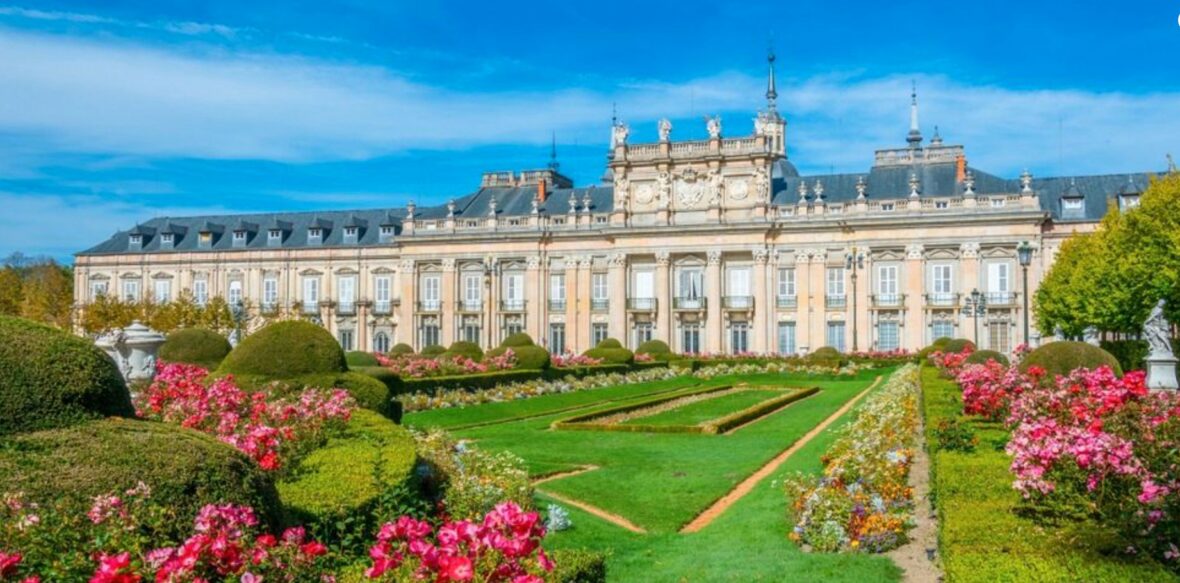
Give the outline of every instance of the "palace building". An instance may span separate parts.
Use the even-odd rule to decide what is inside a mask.
[[[1134,206],[1151,175],[1147,172],[1100,176],[1004,178],[970,166],[964,146],[944,144],[937,132],[927,141],[919,131],[917,97],[912,98],[910,130],[902,147],[878,150],[865,172],[801,176],[788,157],[787,120],[778,112],[772,55],[764,110],[757,114],[751,135],[727,137],[718,117],[707,120],[708,139],[677,141],[670,122],[661,119],[656,143],[630,143],[628,125],[614,122],[604,183],[577,187],[552,164],[543,170],[485,173],[477,189],[440,206],[214,216],[156,218],[136,225],[75,256],[76,301],[80,310],[101,293],[132,301],[170,302],[185,292],[201,303],[216,295],[250,307],[254,327],[270,318],[305,317],[322,323],[346,349],[385,351],[398,341],[421,347],[468,339],[490,348],[511,332],[525,331],[554,352],[581,351],[610,336],[632,348],[648,339],[665,339],[677,352],[802,353],[827,345],[843,350],[917,349],[942,336],[974,338],[980,346],[1005,352],[1024,341],[1025,307],[1063,240],[1075,232],[1092,230],[1110,205]],[[1027,268],[1017,258],[1023,243],[1033,248]]]

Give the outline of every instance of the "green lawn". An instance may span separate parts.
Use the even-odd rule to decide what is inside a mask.
[[[721,396],[691,403],[683,406],[644,417],[633,418],[624,423],[660,426],[683,425],[697,425],[753,406],[761,402],[784,394],[784,392],[768,389],[747,389]]]
[[[417,426],[455,426],[498,421],[494,424],[455,430],[459,436],[477,440],[481,449],[509,450],[524,458],[535,475],[592,464],[599,469],[544,484],[541,489],[590,504],[625,517],[649,532],[636,534],[570,507],[575,527],[547,538],[550,547],[586,547],[610,552],[609,567],[611,581],[776,581],[789,580],[889,581],[898,579],[897,568],[886,558],[863,555],[824,555],[803,553],[787,540],[787,501],[773,479],[765,481],[699,534],[680,535],[678,529],[873,382],[875,377],[892,371],[866,371],[855,377],[835,377],[775,374],[712,378],[706,385],[719,386],[746,382],[754,387],[819,386],[820,393],[795,403],[729,435],[663,434],[550,430],[549,425],[556,419],[568,417],[573,407],[580,413],[613,406],[622,401],[695,384],[689,379],[549,396],[524,401],[408,415],[405,423]],[[795,455],[773,478],[792,471],[819,471],[819,458],[831,440],[839,422]],[[773,396],[772,391],[753,389],[759,401]],[[732,403],[720,415],[749,406]],[[496,408],[493,412],[479,413],[485,407]]]
[[[1062,582],[1085,581],[1120,582],[1145,581],[1177,581],[1177,577],[1150,560],[1128,557],[1123,551],[1126,547],[1112,531],[1092,522],[1045,525],[1016,514],[1020,499],[1013,487],[1009,456],[1002,450],[1008,434],[1000,424],[971,420],[980,442],[975,452],[935,451],[933,431],[939,420],[958,416],[961,409],[958,387],[951,380],[941,379],[934,367],[926,366],[922,372],[923,392],[928,444],[931,444],[932,490],[939,518],[939,546],[948,583],[988,582]]]

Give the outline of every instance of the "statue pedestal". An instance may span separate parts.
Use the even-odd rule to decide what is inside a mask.
[[[1146,358],[1146,382],[1149,389],[1156,390],[1175,390],[1180,388],[1177,379],[1176,371],[1178,359],[1174,356],[1168,355],[1151,355]]]

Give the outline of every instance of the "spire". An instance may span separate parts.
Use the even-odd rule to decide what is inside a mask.
[[[551,143],[550,160],[548,164],[548,168],[555,172],[559,169],[559,164],[557,161],[557,155],[556,146],[555,131],[553,131],[551,135]]]
[[[916,90],[916,82],[912,82],[910,122],[910,129],[907,137],[907,141],[912,149],[919,147],[922,141],[922,137],[919,129],[918,112],[918,104]]]
[[[777,95],[776,83],[774,65],[776,58],[772,47],[768,51],[767,62],[768,60],[768,81],[766,93],[767,105],[768,112],[775,112]]]

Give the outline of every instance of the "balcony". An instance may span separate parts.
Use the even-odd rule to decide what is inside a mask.
[[[566,300],[562,299],[549,299],[548,302],[548,310],[552,312],[566,311]]]
[[[602,298],[604,299],[591,299],[591,310],[598,312],[608,311],[609,309],[610,303],[609,299]]]
[[[847,305],[847,295],[825,295],[825,309],[844,309]]]
[[[734,296],[727,295],[722,297],[722,305],[723,309],[732,310],[751,310],[754,306],[754,297],[746,295]]]
[[[392,309],[393,303],[388,300],[376,300],[373,305],[373,311],[375,315],[388,315],[392,313]]]
[[[1005,306],[1014,306],[1017,302],[1017,294],[1013,292],[988,292],[985,294],[987,305],[994,307]]]
[[[424,300],[417,303],[417,311],[421,313],[437,313],[442,311],[442,304],[441,300]]]
[[[304,301],[301,305],[302,313],[309,315],[318,315],[320,310],[318,302],[314,301]]]
[[[482,313],[484,309],[484,304],[482,300],[465,300],[458,302],[458,312],[463,313]]]
[[[959,305],[960,294],[956,293],[930,293],[925,296],[927,306],[932,307],[948,307],[953,308]]]
[[[502,300],[500,303],[500,311],[507,313],[515,313],[524,312],[526,308],[526,300],[511,299],[509,300]]]
[[[657,310],[657,300],[654,298],[628,298],[626,303],[628,311],[653,312]]]
[[[339,315],[356,315],[356,305],[355,301],[349,300],[348,301],[342,300],[337,303],[336,312]]]
[[[876,294],[871,296],[871,305],[875,308],[899,308],[904,307],[906,294],[900,294],[892,293],[890,294]]]
[[[673,297],[673,310],[705,310],[707,306],[706,298],[702,297]]]
[[[790,296],[776,296],[776,307],[782,309],[792,309],[797,308],[797,296],[792,295]]]

